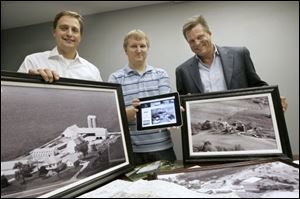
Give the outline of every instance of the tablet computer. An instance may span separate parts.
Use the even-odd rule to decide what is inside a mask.
[[[182,119],[180,107],[180,102],[178,92],[173,92],[175,93],[171,93],[154,96],[139,98],[140,102],[140,106],[138,107],[137,118],[137,130],[145,130],[163,128],[175,126],[182,126]]]

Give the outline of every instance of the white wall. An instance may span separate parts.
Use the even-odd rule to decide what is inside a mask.
[[[173,90],[176,90],[175,83],[175,68],[180,64],[193,55],[182,34],[182,26],[188,17],[200,14],[206,17],[213,35],[213,39],[217,45],[232,46],[246,46],[250,51],[256,69],[261,78],[271,85],[279,85],[280,94],[287,97],[289,105],[288,110],[285,114],[293,154],[299,154],[299,23],[299,2],[187,2],[175,4],[162,4],[104,13],[95,15],[85,16],[85,23],[84,36],[79,51],[80,55],[95,64],[100,70],[105,81],[111,73],[124,66],[127,60],[122,48],[123,38],[128,31],[138,28],[146,32],[150,39],[150,50],[148,61],[151,65],[163,68],[169,73],[172,82]],[[1,70],[17,70],[25,55],[36,51],[47,50],[53,47],[54,43],[51,33],[51,23],[37,25],[1,31]],[[178,159],[182,159],[180,131],[173,131],[173,139]]]

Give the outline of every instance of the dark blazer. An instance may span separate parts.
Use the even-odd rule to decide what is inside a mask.
[[[248,49],[244,47],[221,47],[217,46],[218,51],[220,54],[221,61],[228,90],[235,89],[252,87],[268,85],[268,84],[260,79],[256,72],[251,59],[250,54]],[[195,56],[194,56],[176,68],[176,82],[177,90],[181,96],[190,93],[203,93],[203,88],[199,72],[198,62]]]

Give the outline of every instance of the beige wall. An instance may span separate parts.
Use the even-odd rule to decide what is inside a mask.
[[[143,30],[149,35],[151,44],[148,60],[149,64],[163,68],[169,73],[172,81],[173,90],[176,90],[175,83],[175,67],[193,55],[183,37],[181,31],[182,25],[188,17],[199,14],[204,15],[209,23],[215,43],[219,45],[230,46],[245,46],[249,49],[258,74],[271,85],[279,85],[280,93],[288,98],[289,108],[285,115],[293,153],[299,155],[299,28],[299,2],[285,2],[189,2],[174,4],[162,4],[85,16],[85,28],[83,40],[79,50],[80,55],[95,64],[100,70],[104,81],[113,72],[125,65],[127,60],[122,48],[123,37],[129,30],[137,28]],[[47,50],[53,47],[54,43],[51,33],[51,23],[43,24],[1,31],[1,70],[11,70],[16,71],[26,55],[34,52]],[[180,131],[173,131],[173,139],[178,159],[182,159]]]

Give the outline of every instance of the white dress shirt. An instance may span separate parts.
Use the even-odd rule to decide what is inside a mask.
[[[203,63],[199,57],[197,55],[199,70],[200,76],[202,83],[204,91],[204,93],[218,91],[223,91],[227,90],[227,87],[225,79],[222,65],[219,53],[216,47],[215,48],[214,58],[210,67]]]
[[[53,50],[49,51],[42,52],[36,53],[26,56],[26,57],[19,69],[18,72],[28,73],[29,69],[47,68],[51,70],[55,70],[59,75],[61,77],[77,79],[96,81],[102,81],[101,77],[100,72],[96,66],[86,60],[82,58],[76,53],[75,59],[71,60],[65,58],[58,53],[57,46]]]

